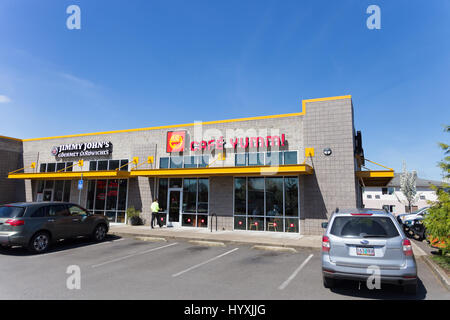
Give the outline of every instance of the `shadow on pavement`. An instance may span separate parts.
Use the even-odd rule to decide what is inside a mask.
[[[81,247],[86,247],[98,244],[98,242],[95,242],[88,238],[84,237],[80,237],[78,238],[74,238],[57,241],[56,243],[53,243],[47,252],[40,254],[40,255],[45,256],[47,254],[55,252],[64,251]],[[31,252],[27,250],[27,248],[22,247],[18,247],[6,248],[0,247],[0,255],[19,256],[30,256],[39,255]],[[101,242],[107,242],[116,240],[122,237],[115,235],[107,235],[105,240]]]
[[[422,300],[426,298],[427,291],[422,281],[418,277],[418,282],[417,291],[416,295],[409,294],[403,293],[403,287],[390,284],[381,284],[381,289],[377,290],[376,288],[372,290],[368,289],[365,282],[361,282],[359,290],[359,283],[356,281],[350,281],[342,280],[337,283],[335,288],[331,289],[332,293],[360,298],[376,299],[389,300]]]

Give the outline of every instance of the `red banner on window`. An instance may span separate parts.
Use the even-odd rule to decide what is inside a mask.
[[[167,133],[167,145],[166,150],[168,153],[175,152],[180,152],[184,151],[184,150],[186,131],[172,131]]]

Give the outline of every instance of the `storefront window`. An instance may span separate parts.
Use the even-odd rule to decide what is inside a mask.
[[[246,214],[246,178],[235,178],[234,181],[234,192],[235,196],[234,209],[235,214]]]
[[[167,206],[168,186],[168,179],[166,178],[162,178],[158,180],[158,201],[161,211],[167,211]]]
[[[65,163],[64,162],[60,162],[56,164],[56,171],[64,171],[65,165]]]
[[[63,201],[68,202],[70,202],[71,184],[72,181],[70,180],[65,180],[64,183],[64,192]]]
[[[170,157],[170,168],[182,168],[183,164],[183,157],[181,156],[173,156],[175,157]]]
[[[278,166],[282,164],[283,162],[283,153],[281,152],[268,152],[267,154],[266,152],[265,165]]]
[[[95,210],[104,210],[105,206],[106,192],[106,186],[107,180],[97,180],[96,183],[96,187],[95,206]]]
[[[125,211],[127,207],[127,200],[128,180],[126,179],[120,179],[119,182],[119,191],[118,196],[119,194],[118,201],[118,210],[123,211]]]
[[[264,165],[264,153],[249,153],[248,156],[248,164],[249,166]]]
[[[298,178],[294,177],[286,177],[284,178],[285,184],[285,215],[288,216],[298,216]]]
[[[236,177],[234,180],[234,230],[241,230],[264,231],[279,232],[299,232],[299,195],[298,177]]]
[[[279,177],[271,177],[265,179],[266,187],[266,210],[267,216],[283,216],[283,178]]]
[[[92,171],[96,171],[97,169],[97,161],[90,161],[89,164],[89,170]]]
[[[248,215],[257,216],[264,215],[264,178],[248,178]]]
[[[209,198],[208,200],[209,192],[209,179],[207,178],[201,178],[199,179],[198,180],[198,195],[197,212],[200,213],[206,213],[208,212],[208,208]]]
[[[108,180],[107,189],[107,193],[106,210],[116,210],[117,206],[118,186],[118,182],[117,178],[112,180]]]
[[[169,168],[169,158],[167,157],[163,157],[161,158],[160,159],[160,169],[165,169]]]
[[[115,170],[119,168],[120,166],[120,161],[118,160],[109,160],[109,170]]]
[[[285,165],[292,164],[297,164],[297,151],[287,151],[285,152],[284,153],[284,163]]]
[[[88,209],[92,210],[94,207],[95,187],[95,180],[90,180],[88,184],[88,189],[87,200],[86,204],[87,208]]]
[[[127,200],[127,191],[128,179],[112,179],[110,180],[90,180],[88,184],[88,188],[86,204],[87,209],[92,211],[96,214],[105,215],[110,222],[125,223],[125,213],[127,206],[126,204]]]
[[[108,161],[106,160],[101,160],[103,161],[98,161],[97,168],[98,171],[108,170]]]
[[[184,156],[184,168],[196,168],[198,164],[199,157],[197,156]]]
[[[64,181],[62,180],[58,180],[56,181],[55,182],[54,192],[53,199],[55,201],[63,201],[63,195]]]
[[[184,179],[183,190],[183,212],[190,213],[194,213],[196,212],[197,190],[197,180],[198,179],[195,178],[191,179]]]
[[[197,166],[202,167],[207,167],[209,164],[209,155],[202,155],[204,156],[199,156],[199,165]]]
[[[245,153],[236,153],[235,156],[235,166],[246,166],[247,164],[247,154]]]
[[[47,166],[47,172],[55,172],[56,166],[56,164],[54,163],[48,163]]]
[[[46,168],[47,164],[45,163],[41,163],[40,166],[40,170],[41,174],[42,172],[46,172]]]

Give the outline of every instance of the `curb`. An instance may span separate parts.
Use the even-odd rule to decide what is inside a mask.
[[[450,281],[443,270],[442,270],[440,266],[435,263],[431,258],[427,256],[423,256],[422,258],[427,265],[432,271],[435,274],[438,279],[447,290],[450,291]]]
[[[166,242],[168,241],[164,238],[160,237],[142,236],[138,236],[133,238],[143,241],[154,242]]]
[[[212,240],[209,242],[221,242],[225,244],[231,244],[236,245],[240,244],[247,245],[274,246],[274,244],[269,242],[257,241],[247,240],[249,241],[241,240],[227,240],[219,239],[217,240]],[[290,248],[297,248],[311,250],[320,250],[320,247],[316,247],[308,245],[296,244],[285,244],[281,243],[276,245],[279,247]],[[191,237],[181,236],[165,235],[160,238],[169,239],[189,241],[210,241]],[[127,238],[132,237],[143,237],[143,234],[133,233],[111,232],[107,233],[109,234]]]
[[[256,245],[251,248],[253,249],[269,251],[286,252],[294,253],[297,253],[297,250],[293,249],[295,248],[288,247],[272,246]]]
[[[188,242],[192,244],[203,246],[220,247],[225,247],[225,243],[217,241],[212,241],[194,240],[189,240]]]

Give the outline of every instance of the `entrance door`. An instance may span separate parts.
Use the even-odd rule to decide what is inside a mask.
[[[170,228],[170,226],[175,227],[179,227],[180,225],[181,204],[182,198],[182,193],[181,189],[177,189],[173,190],[169,189],[168,204],[168,220],[167,218],[168,224],[167,224]]]
[[[53,201],[53,189],[45,189],[44,191],[43,189],[43,194],[42,201]]]

